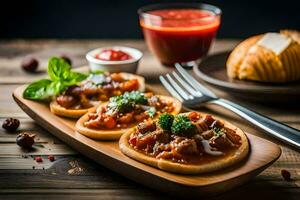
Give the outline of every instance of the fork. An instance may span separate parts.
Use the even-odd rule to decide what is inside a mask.
[[[177,70],[160,77],[160,81],[170,94],[182,102],[183,106],[193,109],[210,104],[215,104],[223,107],[231,111],[260,128],[270,135],[279,139],[288,144],[300,149],[300,131],[275,120],[251,110],[228,100],[221,98],[217,97],[214,93],[204,86],[195,79],[186,71],[182,67],[179,63],[176,63],[175,66]]]

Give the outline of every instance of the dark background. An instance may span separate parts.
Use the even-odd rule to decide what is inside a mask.
[[[144,5],[156,3],[171,2],[206,2],[220,7],[223,11],[221,28],[218,34],[218,38],[244,38],[251,35],[263,32],[274,31],[284,28],[300,29],[300,11],[299,0],[282,0],[278,1],[272,0],[222,0],[200,1],[192,1],[140,0],[63,0],[25,0],[21,1],[13,0],[6,0],[4,5],[1,1],[0,16],[0,39],[13,38],[141,38],[142,36],[138,23],[137,9]]]

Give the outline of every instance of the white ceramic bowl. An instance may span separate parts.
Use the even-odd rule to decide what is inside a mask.
[[[104,70],[104,71],[113,72],[123,72],[136,73],[139,62],[143,55],[142,52],[136,49],[128,47],[120,46],[111,46],[109,47],[105,47],[99,48],[92,50],[86,54],[86,59],[88,60],[91,71]],[[109,49],[120,50],[128,54],[132,57],[132,59],[121,61],[108,61],[100,60],[95,58],[95,55],[99,53],[105,49]]]

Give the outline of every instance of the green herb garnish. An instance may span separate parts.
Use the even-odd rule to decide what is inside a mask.
[[[44,79],[34,82],[27,86],[27,87],[23,93],[23,97],[27,99],[36,100],[42,101],[49,100],[54,96],[59,94],[70,86],[76,84],[81,81],[88,77],[84,74],[79,73],[71,71],[70,65],[63,59],[54,57],[49,60],[48,67],[48,73],[51,79]]]
[[[95,70],[90,72],[92,74],[104,74],[106,72],[102,70]]]
[[[151,107],[146,111],[148,115],[152,118],[155,116],[156,112],[156,108],[155,107]]]
[[[98,85],[102,85],[106,82],[106,78],[104,74],[90,74],[87,79],[88,80],[92,82],[93,84]]]
[[[133,110],[135,103],[136,102],[129,100],[131,99],[123,98],[123,96],[115,96],[117,97],[113,97],[109,100],[112,102],[108,105],[112,105],[112,109],[113,109],[120,113],[126,113],[132,110]]]
[[[165,113],[161,115],[160,116],[158,120],[158,123],[160,127],[164,130],[171,130],[171,127],[174,120],[174,116],[173,115],[168,113]]]
[[[175,117],[171,127],[171,131],[176,135],[183,136],[189,136],[187,137],[194,135],[196,128],[192,123],[188,117],[184,115],[179,115],[175,116]]]
[[[112,110],[120,113],[124,113],[129,112],[133,110],[135,105],[137,104],[146,105],[148,102],[147,98],[144,95],[144,94],[138,91],[133,91],[131,92],[125,92],[123,95],[111,97],[108,106],[109,110]],[[154,115],[156,111],[155,110],[153,115],[153,109],[149,110],[151,109],[149,107],[148,112],[149,116]]]
[[[215,127],[211,130],[213,130],[215,136],[220,136],[224,134],[225,134],[223,130],[219,128]]]
[[[52,94],[53,90],[48,86],[50,85],[52,81],[48,79],[44,79],[34,82],[27,86],[27,87],[23,93],[23,97],[27,99],[38,100],[44,99],[48,99]]]
[[[128,99],[128,100],[136,103],[137,104],[139,104],[146,105],[148,102],[147,98],[144,95],[144,94],[138,91],[133,91],[131,92],[126,92],[123,94],[123,98]]]

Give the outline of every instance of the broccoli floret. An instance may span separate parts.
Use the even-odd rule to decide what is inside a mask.
[[[158,120],[158,123],[160,127],[164,130],[171,130],[172,122],[173,124],[174,116],[171,114],[166,113],[161,115],[160,116]]]
[[[188,117],[183,115],[177,115],[174,120],[172,124],[171,129],[172,133],[179,136],[185,136],[189,137],[193,135],[194,135],[196,128],[192,123]]]

